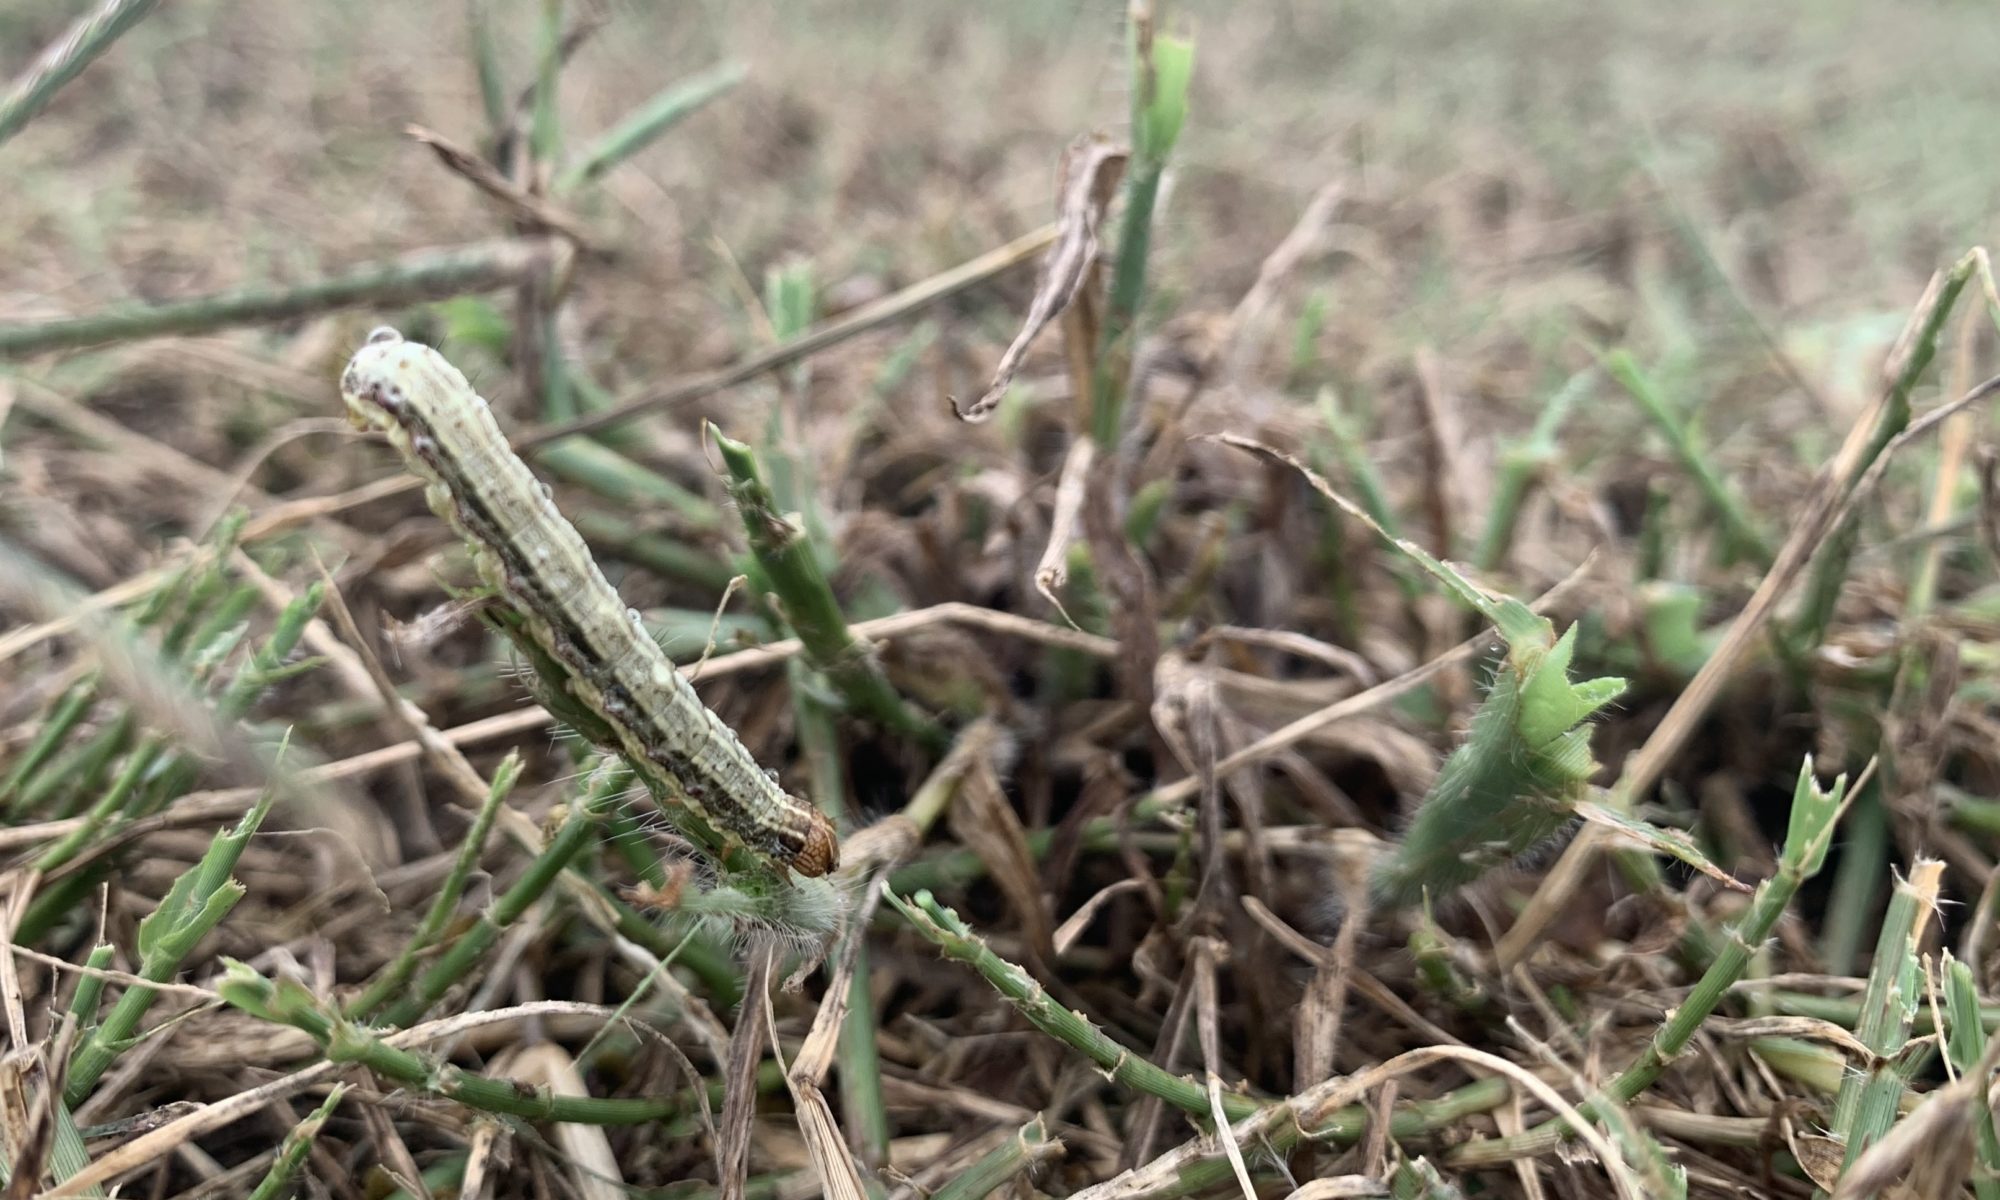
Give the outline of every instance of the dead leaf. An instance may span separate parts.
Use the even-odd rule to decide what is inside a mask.
[[[1063,156],[1059,180],[1058,238],[1046,258],[1041,280],[1022,328],[1002,356],[989,387],[972,406],[954,409],[962,421],[983,422],[997,408],[1033,341],[1070,306],[1092,278],[1100,247],[1100,229],[1109,203],[1123,175],[1130,152],[1096,135],[1086,135],[1070,145]]]

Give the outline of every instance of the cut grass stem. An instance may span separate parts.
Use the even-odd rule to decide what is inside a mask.
[[[1947,950],[1944,955],[1944,987],[1949,1026],[1945,1052],[1961,1077],[1985,1072],[1984,1061],[1989,1041],[1980,1008],[1977,984],[1969,965],[1953,958]],[[1992,1111],[1987,1110],[1977,1113],[1976,1145],[1980,1168],[1971,1182],[1978,1200],[2000,1200],[2000,1135],[1996,1135]],[[1981,1078],[1978,1085],[1983,1096],[1988,1092],[1991,1078]]]
[[[547,1088],[528,1087],[511,1080],[490,1079],[388,1044],[369,1030],[343,1020],[291,978],[272,981],[245,964],[225,959],[226,973],[216,989],[230,1005],[261,1019],[300,1029],[311,1037],[329,1061],[359,1065],[389,1080],[484,1111],[550,1121],[600,1125],[625,1125],[656,1121],[679,1114],[685,1102],[680,1096],[615,1099],[552,1094]]]
[[[249,1195],[249,1200],[280,1200],[292,1194],[291,1181],[302,1166],[312,1147],[313,1140],[345,1095],[347,1084],[335,1084],[321,1105],[287,1133],[266,1173]]]
[[[4,781],[0,783],[0,804],[5,804],[8,817],[21,815],[15,803],[25,782],[35,777],[57,752],[87,714],[97,698],[97,680],[93,673],[74,683],[58,696],[32,742],[21,753]]]
[[[1820,936],[1821,952],[1827,971],[1836,976],[1852,975],[1871,925],[1881,907],[1880,894],[1891,856],[1889,817],[1881,797],[1886,771],[1879,771],[1856,796],[1845,822],[1843,854],[1838,864]]]
[[[719,557],[681,539],[664,534],[634,532],[630,518],[592,508],[579,508],[574,514],[573,524],[590,544],[614,551],[622,558],[670,580],[679,580],[712,593],[720,594],[734,576],[734,569]]]
[[[1207,1089],[1198,1081],[1162,1070],[1137,1051],[1120,1045],[1082,1016],[1058,1004],[1024,969],[998,956],[951,910],[923,891],[906,898],[891,891],[884,897],[949,958],[968,963],[1033,1026],[1089,1058],[1114,1082],[1172,1104],[1206,1125],[1214,1112]],[[1232,1122],[1260,1118],[1265,1147],[1281,1156],[1307,1137],[1346,1145],[1360,1139],[1373,1116],[1360,1104],[1334,1109],[1309,1130],[1301,1129],[1282,1101],[1265,1101],[1225,1090],[1218,1099],[1224,1116]],[[1400,1106],[1391,1119],[1391,1133],[1398,1138],[1412,1138],[1474,1112],[1487,1111],[1506,1101],[1512,1089],[1505,1079],[1493,1078],[1476,1082],[1437,1099]],[[1218,1152],[1179,1171],[1168,1185],[1141,1193],[1152,1200],[1195,1194],[1233,1176],[1229,1159]]]
[[[981,1200],[1023,1172],[1031,1170],[1043,1160],[1061,1152],[1061,1144],[1049,1138],[1045,1118],[1038,1114],[1000,1144],[983,1155],[965,1170],[931,1194],[930,1200]]]
[[[1991,320],[2000,328],[2000,310],[1994,307],[1994,282],[1984,249],[1975,249],[1959,260],[1949,271],[1933,279],[1937,291],[1902,343],[1907,349],[1880,405],[1875,424],[1836,502],[1845,502],[1890,444],[1911,425],[1913,393],[1934,358],[1949,317],[1967,284],[1977,279]],[[1831,621],[1858,543],[1858,512],[1849,509],[1825,536],[1825,545],[1812,563],[1800,609],[1787,631],[1795,655],[1803,656],[1819,646]]]
[[[1726,558],[1749,557],[1760,569],[1769,569],[1776,555],[1767,538],[1751,518],[1746,507],[1697,440],[1684,415],[1675,410],[1655,388],[1651,380],[1629,353],[1621,349],[1605,355],[1602,363],[1608,374],[1629,392],[1666,441],[1677,459],[1696,483],[1724,528]]]
[[[278,322],[361,305],[388,308],[517,284],[547,258],[547,246],[536,241],[508,240],[419,253],[289,287],[256,287],[159,304],[132,304],[89,315],[41,322],[0,324],[0,359],[156,336],[204,332],[242,324]]]
[[[1900,1060],[1910,1039],[1914,1020],[1924,1000],[1919,949],[1926,923],[1935,915],[1944,864],[1937,860],[1920,858],[1913,863],[1909,878],[1898,883],[1885,916],[1855,1028],[1856,1035],[1875,1058],[1864,1070],[1845,1077],[1834,1110],[1833,1132],[1847,1146],[1842,1171],[1851,1169],[1864,1151],[1882,1138],[1896,1121],[1907,1084]]]
[[[915,739],[933,751],[943,750],[949,735],[932,720],[920,714],[902,698],[884,674],[872,647],[852,634],[823,571],[811,538],[776,510],[774,498],[764,482],[753,450],[710,425],[709,432],[725,461],[729,491],[737,503],[752,551],[783,606],[784,616],[803,642],[807,659],[827,677],[855,713],[875,721],[892,732]]]
[[[1600,1119],[1614,1106],[1624,1106],[1646,1090],[1682,1052],[1748,966],[1752,957],[1768,938],[1804,882],[1814,876],[1823,865],[1848,786],[1844,775],[1827,791],[1817,786],[1810,758],[1803,764],[1793,795],[1788,832],[1777,873],[1759,885],[1748,912],[1729,933],[1721,949],[1687,998],[1673,1009],[1640,1055],[1600,1093],[1578,1107],[1587,1118]],[[1576,1132],[1560,1117],[1519,1135],[1468,1144],[1448,1156],[1454,1165],[1492,1163],[1552,1149]]]
[[[926,890],[905,898],[890,891],[884,897],[949,958],[969,964],[1035,1027],[1082,1053],[1107,1074],[1112,1081],[1145,1094],[1155,1096],[1202,1120],[1212,1113],[1208,1093],[1199,1081],[1162,1070],[1137,1052],[1119,1044],[1079,1014],[1060,1005],[1024,969],[999,956],[974,933],[953,910],[937,902]],[[1221,1104],[1231,1121],[1257,1113],[1263,1105],[1247,1097],[1225,1093]]]
[[[1546,402],[1529,435],[1501,451],[1501,473],[1495,484],[1487,520],[1472,562],[1481,573],[1499,569],[1510,548],[1523,503],[1537,480],[1559,461],[1558,431],[1573,407],[1596,383],[1597,373],[1592,369],[1573,374]]]
[[[593,140],[554,180],[553,191],[559,196],[591,183],[622,162],[640,152],[668,130],[742,82],[748,73],[741,63],[726,62],[668,86],[632,111],[629,115]]]
[[[876,1014],[867,949],[865,944],[855,946],[845,1014],[839,1036],[839,1084],[843,1130],[864,1167],[873,1170],[887,1164],[892,1131],[882,1090]],[[809,673],[805,664],[795,659],[787,664],[798,740],[808,768],[812,794],[822,811],[839,823],[847,808],[847,790],[843,756],[833,712],[801,677]]]
[[[402,989],[415,969],[418,956],[442,935],[486,844],[486,838],[501,806],[517,780],[523,764],[518,752],[511,752],[494,771],[486,799],[465,836],[451,868],[409,942],[369,985],[345,1007],[348,1017],[365,1018],[379,1009],[390,997]]]
[[[158,0],[107,0],[75,23],[62,38],[50,45],[0,99],[0,144],[4,144],[29,123],[62,87],[74,78],[157,6]]]
[[[202,859],[180,875],[152,914],[142,920],[138,932],[140,959],[138,975],[152,984],[170,981],[200,941],[219,924],[247,890],[229,875],[274,801],[267,791],[233,829],[217,833]],[[86,1099],[102,1075],[134,1040],[139,1022],[157,995],[154,989],[136,984],[127,988],[99,1026],[90,1030],[72,1056],[64,1090],[65,1103],[73,1110]]]
[[[383,1011],[381,1022],[400,1027],[414,1023],[455,984],[466,978],[473,965],[499,940],[500,935],[541,898],[582,850],[594,842],[598,822],[611,805],[615,805],[632,778],[628,769],[606,765],[595,772],[584,795],[574,805],[542,851],[486,913],[481,914],[417,980],[415,984]]]
[[[1119,445],[1141,304],[1144,299],[1154,220],[1166,167],[1185,118],[1193,55],[1192,41],[1155,32],[1150,14],[1136,14],[1128,24],[1133,85],[1132,150],[1124,181],[1124,213],[1091,380],[1091,435],[1108,454]]]

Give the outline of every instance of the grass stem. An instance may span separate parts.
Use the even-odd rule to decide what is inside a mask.
[[[157,6],[158,0],[106,0],[71,27],[61,39],[51,45],[0,99],[0,145],[5,143],[26,126],[54,95]]]
[[[361,305],[388,308],[516,284],[547,257],[542,243],[511,239],[419,253],[289,287],[256,287],[159,304],[131,304],[84,316],[29,323],[0,323],[0,358],[16,358],[38,353],[172,334],[198,333],[248,323],[274,323]]]
[[[487,836],[499,810],[518,778],[523,763],[517,751],[512,753],[495,769],[486,799],[464,838],[452,866],[410,940],[396,957],[345,1009],[349,1017],[362,1018],[374,1013],[394,994],[402,989],[415,969],[418,956],[441,936],[486,845]]]
[[[812,664],[823,672],[856,713],[876,721],[889,730],[914,739],[934,750],[941,750],[949,739],[942,727],[910,706],[887,679],[870,645],[852,634],[822,569],[809,536],[775,510],[775,502],[762,477],[753,450],[710,425],[709,430],[722,455],[728,474],[727,485],[739,508],[753,553],[784,607],[784,618],[796,631]]]

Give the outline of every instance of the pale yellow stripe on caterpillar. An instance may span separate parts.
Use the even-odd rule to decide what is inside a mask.
[[[568,691],[616,734],[617,745],[604,747],[625,755],[653,785],[669,785],[677,800],[750,852],[806,876],[824,876],[837,865],[837,840],[831,821],[815,807],[785,792],[757,763],[728,726],[707,708],[599,571],[583,539],[557,509],[547,489],[514,454],[484,400],[457,369],[437,352],[386,328],[376,330],[347,366],[341,387],[350,418],[358,427],[383,431],[425,483],[429,506],[467,540],[482,578],[519,613],[530,638],[568,673]]]

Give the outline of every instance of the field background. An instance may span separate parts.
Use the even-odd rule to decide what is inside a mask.
[[[1762,572],[1728,545],[1669,423],[1775,547],[1800,520],[1813,479],[1882,390],[1884,360],[1934,274],[1994,237],[2000,213],[2000,9],[1966,3],[1294,3],[1170,5],[1163,26],[1195,40],[1194,82],[1149,255],[1137,461],[1166,468],[1156,536],[1142,548],[1175,654],[1218,624],[1294,634],[1202,660],[1238,683],[1152,673],[1167,709],[1146,710],[1115,670],[1004,634],[936,630],[888,652],[898,683],[942,709],[977,691],[1003,732],[979,760],[1005,788],[939,822],[892,891],[929,887],[1116,1042],[1258,1098],[1303,1092],[1296,1023],[1346,1012],[1329,1060],[1344,1074],[1447,1041],[1503,1055],[1580,1101],[1637,1055],[1706,964],[1684,939],[1742,914],[1740,901],[1676,864],[1649,890],[1599,864],[1574,884],[1539,956],[1509,971],[1493,945],[1561,852],[1550,842],[1437,913],[1342,926],[1344,849],[1312,842],[1331,824],[1391,837],[1465,731],[1489,671],[1460,665],[1400,704],[1309,739],[1221,817],[1240,836],[1243,806],[1306,850],[1193,852],[1196,821],[1078,844],[1081,826],[1189,773],[1144,721],[1224,697],[1224,752],[1475,633],[1462,612],[1286,472],[1186,435],[1251,435],[1311,460],[1350,492],[1365,484],[1315,399],[1328,395],[1409,537],[1468,561],[1517,450],[1553,395],[1571,405],[1489,582],[1531,599],[1593,562],[1551,614],[1584,634],[1577,674],[1632,679],[1595,728],[1605,783],[1672,705]],[[1540,1145],[1482,1160],[1464,1145],[1529,1129],[1553,1110],[1536,1099],[1433,1110],[1386,1144],[1350,1129],[1316,1150],[1248,1163],[1267,1196],[1315,1176],[1397,1180],[1398,1195],[1590,1195],[1685,1164],[1693,1195],[1811,1195],[1840,1083],[1847,1028],[1884,1056],[1903,1047],[1854,996],[1920,855],[1943,855],[1942,919],[1917,922],[1936,986],[1950,945],[1986,986],[2000,761],[1991,709],[1995,604],[1988,427],[1965,426],[1899,453],[1862,511],[1860,544],[1829,628],[1794,661],[1752,652],[1671,763],[1650,818],[1691,829],[1722,870],[1752,885],[1774,873],[1800,759],[1854,775],[1879,751],[1892,765],[1750,973],[1783,975],[1770,999],[1736,1000],[1647,1098],[1673,1113],[1606,1127],[1620,1163]],[[968,4],[572,3],[593,32],[561,69],[558,133],[571,152],[671,82],[734,61],[745,78],[564,204],[611,254],[582,264],[553,329],[564,360],[603,395],[624,400],[736,361],[1035,230],[1055,215],[1057,163],[1079,133],[1125,137],[1131,96],[1122,5],[1103,0]],[[503,236],[505,216],[404,132],[414,124],[477,147],[489,133],[461,5],[167,0],[0,149],[0,329],[250,286],[284,288],[370,262]],[[818,473],[807,507],[851,618],[958,601],[1052,625],[1063,618],[1032,586],[1073,424],[1059,336],[1038,341],[999,420],[962,426],[948,399],[978,396],[1035,295],[1036,271],[1021,265],[935,307],[633,425],[622,468],[562,472],[557,494],[679,659],[698,658],[742,541],[700,419]],[[83,592],[102,593],[180,562],[232,502],[257,513],[393,475],[390,454],[339,429],[338,369],[371,327],[391,319],[458,361],[516,430],[559,417],[523,388],[509,292],[28,354],[0,362],[0,535]],[[836,1070],[833,1110],[877,1197],[947,1188],[1167,1196],[1125,1172],[1197,1136],[1196,1124],[1100,1074],[883,908],[863,959],[883,1060],[873,1102]],[[501,1143],[491,1195],[717,1195],[716,1147],[746,1146],[750,1194],[805,1197],[822,1184],[769,1064],[755,1114],[612,1127],[594,1143],[356,1068],[299,1181],[309,1194],[378,1200],[423,1173],[444,1196]],[[212,988],[226,956],[347,996],[398,954],[454,857],[473,806],[407,760],[275,813],[236,871],[249,893],[226,923],[152,977]],[[203,853],[224,808],[192,806],[36,876],[38,857],[91,797],[11,776],[81,679],[91,637],[0,641],[0,757],[10,929],[29,950],[81,963],[102,930],[118,971],[140,971],[139,922]],[[525,692],[477,624],[422,624],[468,575],[444,528],[407,495],[315,516],[256,548],[284,595],[305,590],[321,557],[398,686],[440,730],[522,707]],[[318,1060],[307,1037],[180,991],[162,995],[140,1027],[186,1014],[119,1060],[74,1115],[95,1158],[132,1138],[115,1120],[240,1094]],[[825,682],[766,669],[718,679],[702,692],[796,791],[828,768],[845,782],[850,827],[902,810],[939,758],[857,722],[815,767],[794,726],[793,691]],[[568,898],[551,892],[432,1016],[552,1000],[617,1005],[643,974]],[[322,1083],[149,1157],[125,1195],[249,1195]],[[257,728],[295,727],[306,761],[342,760],[406,738],[346,660],[262,696]],[[692,1083],[648,1042],[596,1043],[584,1015],[504,1024],[452,1060],[472,1070],[539,1043],[578,1054],[592,1095],[657,1095]],[[640,1006],[709,1083],[750,1077],[700,1034],[725,1031],[756,936],[705,940],[710,959]],[[1364,981],[1337,986],[1232,904],[1188,925],[1161,896],[1227,857],[1224,873]],[[18,1067],[51,1044],[77,978],[24,956],[0,980]],[[1336,207],[1251,329],[1226,320],[1318,194]],[[488,17],[509,97],[534,80],[543,5],[495,0]],[[541,822],[575,790],[567,746],[530,730],[515,808]],[[1991,373],[1992,337],[1973,314],[1915,393],[1922,410]],[[0,74],[19,71],[76,16],[71,4],[0,6]],[[1983,1094],[1959,1092],[1938,1158],[2000,1166]],[[496,834],[458,916],[469,922],[533,857]],[[1490,1071],[1430,1061],[1398,1074],[1402,1101],[1461,1095]],[[789,1062],[827,990],[819,978],[772,1001]],[[0,640],[67,611],[22,583],[0,591]],[[642,911],[643,866],[606,850],[576,870]],[[1626,348],[1672,414],[1658,418],[1594,363]],[[1098,895],[1104,906],[1057,962],[1039,962],[1038,938]],[[717,654],[770,634],[737,593]],[[78,743],[128,713],[108,686],[73,731]],[[807,281],[805,322],[767,305],[772,280]],[[1913,1051],[1906,1102],[1954,1077]],[[1070,591],[1086,627],[1124,639],[1114,610]],[[256,645],[283,603],[267,594],[244,619]],[[507,741],[467,746],[487,779]],[[211,757],[203,787],[248,782]],[[1671,607],[1690,637],[1648,624]],[[1413,930],[1451,948],[1413,956]]]
[[[1347,372],[1405,352],[1413,339],[1448,342],[1470,371],[1486,345],[1591,318],[1702,342],[1711,362],[1743,334],[1675,240],[1691,225],[1772,326],[1798,338],[1871,315],[1905,312],[1925,277],[1988,233],[1996,143],[1990,63],[2000,22],[1979,4],[1770,4],[1755,10],[1550,3],[1511,5],[1188,5],[1202,57],[1160,261],[1177,310],[1232,304],[1317,186],[1345,182],[1370,270],[1338,260],[1337,325],[1369,358],[1338,363]],[[747,64],[748,82],[619,173],[609,216],[654,285],[676,284],[644,307],[590,316],[639,343],[631,370],[686,371],[688,357],[745,322],[716,262],[719,239],[749,276],[802,255],[827,282],[865,271],[912,279],[1039,223],[1051,212],[1055,158],[1078,132],[1121,129],[1127,100],[1118,5],[1027,2],[983,12],[883,4],[605,6],[614,36],[588,42],[565,73],[563,124],[579,135],[602,128],[668,81],[730,58]],[[6,222],[14,303],[74,306],[212,288],[463,240],[492,228],[470,188],[448,186],[400,130],[414,122],[472,142],[479,100],[459,13],[428,7],[188,3],[145,23],[87,91],[67,96],[12,144]],[[0,14],[15,61],[59,32],[69,14],[38,4]],[[493,27],[517,79],[533,69],[533,5],[496,9]]]

